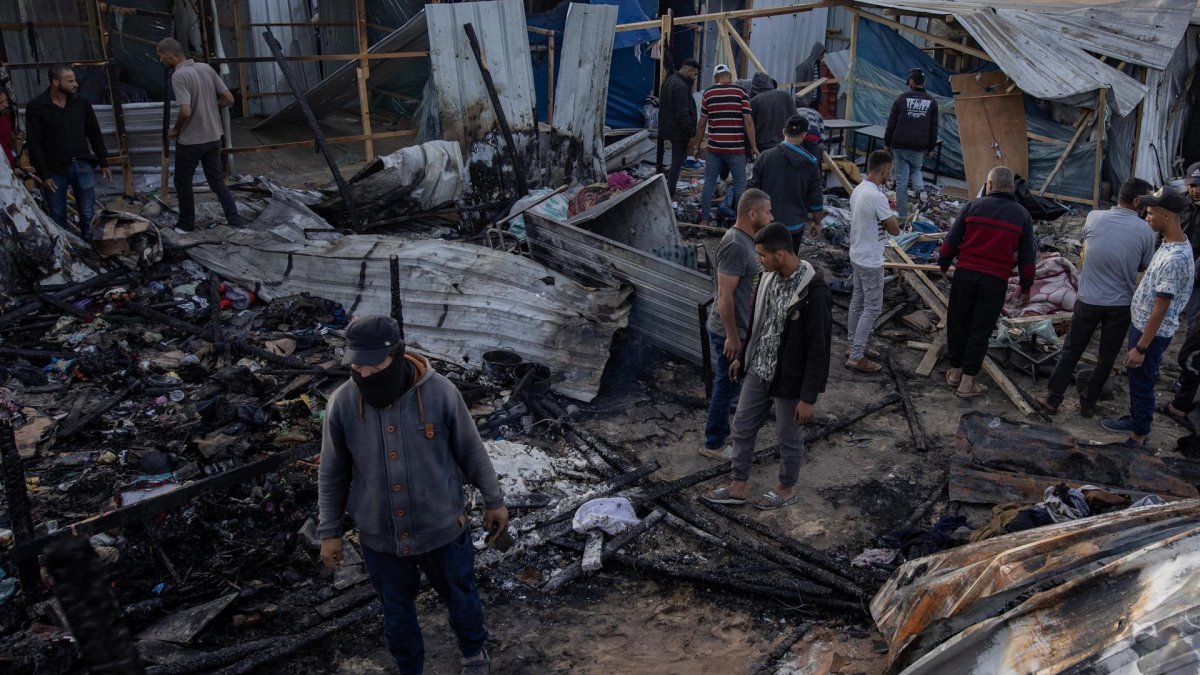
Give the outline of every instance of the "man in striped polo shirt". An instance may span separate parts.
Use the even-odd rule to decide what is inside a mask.
[[[703,93],[696,133],[696,147],[703,146],[707,129],[708,141],[704,182],[701,203],[701,225],[709,225],[709,214],[715,186],[723,170],[727,168],[733,179],[734,209],[737,199],[746,188],[747,153],[753,161],[753,149],[757,147],[750,100],[746,92],[732,83],[732,72],[726,64],[719,64],[714,69],[715,84]]]

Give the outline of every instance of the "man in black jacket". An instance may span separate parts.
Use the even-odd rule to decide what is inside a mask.
[[[79,218],[79,230],[84,239],[88,239],[95,198],[94,171],[97,165],[106,178],[112,178],[107,163],[107,153],[97,118],[90,104],[76,95],[79,88],[73,69],[63,64],[56,64],[49,69],[50,84],[47,90],[29,102],[26,113],[26,141],[32,165],[42,183],[44,194],[54,220],[62,227],[67,228],[67,188],[73,191]]]
[[[893,155],[896,182],[897,208],[900,219],[906,218],[908,209],[908,189],[910,182],[914,192],[919,194],[924,188],[922,169],[924,159],[932,154],[936,147],[938,132],[938,105],[934,98],[925,92],[925,75],[918,67],[909,71],[907,83],[911,90],[902,94],[896,99],[890,112],[884,138],[885,149]]]
[[[699,64],[691,58],[684,60],[682,67],[665,80],[660,93],[659,126],[658,133],[660,145],[663,141],[671,141],[671,163],[666,177],[670,195],[673,200],[676,193],[676,187],[683,164],[692,149],[690,147],[697,123],[697,110],[692,91],[695,78],[699,71]]]
[[[750,95],[751,99],[752,117],[756,131],[757,150],[761,153],[780,144],[784,138],[783,130],[788,120],[797,114],[797,108],[794,97],[789,93],[776,88],[776,82],[768,74],[760,72],[753,76]]]
[[[803,428],[811,419],[818,396],[824,391],[828,377],[831,343],[831,294],[822,274],[806,261],[799,260],[793,252],[790,233],[782,223],[772,223],[755,236],[757,254],[765,272],[760,281],[751,317],[749,334],[740,357],[731,364],[730,376],[737,379],[746,373],[734,423],[731,485],[709,492],[701,498],[717,504],[741,505],[747,503],[749,474],[756,436],[774,407],[780,453],[778,487],[754,499],[754,506],[767,511],[796,503],[795,487],[803,454]]]
[[[822,190],[823,178],[818,159],[802,147],[810,125],[806,117],[794,114],[787,120],[782,132],[783,142],[764,152],[754,164],[750,186],[765,191],[771,198],[775,218],[786,225],[793,239],[794,250],[798,251],[806,226],[810,223],[819,223],[824,216],[824,204]]]
[[[1200,262],[1200,161],[1189,166],[1185,175],[1188,203],[1181,216],[1181,228],[1190,241],[1195,259]],[[1185,309],[1187,330],[1190,335],[1200,324],[1200,273],[1194,281],[1193,293]]]

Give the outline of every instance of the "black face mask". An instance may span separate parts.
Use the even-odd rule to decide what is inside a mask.
[[[381,371],[365,377],[352,370],[351,377],[367,404],[376,408],[384,408],[392,403],[407,391],[409,387],[409,372],[402,353],[394,356],[393,363]]]

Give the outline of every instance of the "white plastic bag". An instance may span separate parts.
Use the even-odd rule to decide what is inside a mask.
[[[609,535],[616,535],[639,522],[632,505],[627,498],[600,498],[589,501],[580,506],[573,519],[573,528],[576,532],[583,533],[591,529],[599,528]]]

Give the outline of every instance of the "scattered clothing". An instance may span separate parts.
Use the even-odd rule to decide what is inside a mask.
[[[1069,488],[1064,482],[1060,484],[1046,488],[1043,501],[1035,506],[1044,510],[1054,523],[1078,519],[1092,515],[1087,502],[1083,493],[1079,489]]]
[[[1053,520],[1047,512],[1040,508],[1034,507],[1021,510],[1017,514],[1009,523],[1006,528],[1006,532],[1013,533],[1053,524]]]
[[[969,541],[973,543],[1003,535],[1009,532],[1008,527],[1022,509],[1022,505],[1015,503],[1005,503],[993,507],[991,513],[991,520],[984,526],[972,532]]]
[[[1063,312],[1071,312],[1075,310],[1078,298],[1079,273],[1074,263],[1055,252],[1041,257],[1036,264],[1033,284],[1030,288],[1029,303],[1021,307],[1022,290],[1016,278],[1009,280],[1008,295],[1003,313],[1010,317],[1042,316]]]
[[[1164,500],[1156,495],[1148,495],[1131,504],[1129,508],[1133,508],[1147,506],[1166,504]]]
[[[955,544],[954,533],[961,528],[971,529],[966,516],[960,515],[945,515],[931,529],[927,530],[917,528],[900,530],[880,538],[879,543],[889,548],[899,549],[906,559],[911,560],[933,554],[951,547]]]
[[[1083,485],[1079,489],[1086,501],[1089,510],[1094,514],[1102,513],[1107,511],[1124,509],[1130,505],[1131,501],[1129,496],[1108,491],[1093,485]]]
[[[890,568],[896,561],[900,553],[898,549],[876,548],[865,549],[850,562],[855,567],[873,567]]]

